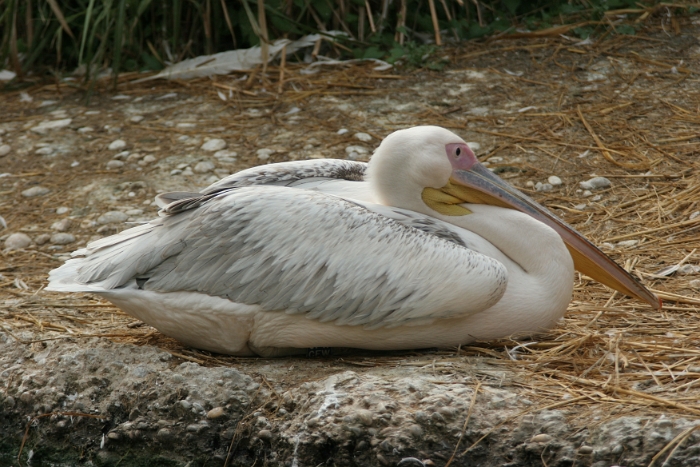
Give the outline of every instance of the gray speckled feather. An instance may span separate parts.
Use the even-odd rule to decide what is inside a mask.
[[[178,212],[90,245],[77,253],[86,257],[72,259],[62,267],[75,269],[75,281],[105,288],[116,288],[137,277],[143,289],[157,291],[193,291],[226,298],[239,303],[260,305],[265,310],[283,310],[289,313],[304,313],[311,319],[373,328],[430,322],[437,318],[461,316],[485,310],[497,302],[505,291],[507,276],[505,267],[495,260],[465,248],[458,234],[447,224],[410,211],[363,203],[350,202],[334,196],[316,192],[276,186],[253,186],[228,190],[201,203],[197,208]],[[461,287],[470,289],[469,300],[445,299],[456,295],[443,292]]]

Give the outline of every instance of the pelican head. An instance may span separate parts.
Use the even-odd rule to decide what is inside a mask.
[[[380,203],[426,213],[433,211],[446,216],[470,215],[469,204],[482,204],[498,206],[521,211],[550,227],[560,235],[572,257],[575,269],[623,294],[637,298],[648,303],[655,309],[661,308],[661,301],[638,281],[579,233],[550,211],[494,174],[480,163],[465,141],[450,131],[437,126],[420,126],[397,131],[385,138],[375,152],[369,164],[367,178],[374,193]]]

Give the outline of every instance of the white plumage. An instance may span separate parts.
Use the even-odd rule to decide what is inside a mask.
[[[312,347],[344,347],[388,349],[455,346],[473,341],[541,331],[557,323],[571,298],[574,264],[560,233],[517,209],[464,202],[473,195],[455,196],[454,184],[479,165],[464,141],[449,131],[436,127],[418,127],[392,134],[380,145],[370,164],[326,160],[283,163],[253,168],[223,179],[199,193],[172,193],[160,195],[161,218],[93,243],[73,254],[74,258],[50,274],[49,290],[96,293],[166,334],[194,347],[237,355],[278,355]]]

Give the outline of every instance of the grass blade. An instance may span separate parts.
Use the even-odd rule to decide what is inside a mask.
[[[124,32],[126,5],[126,0],[120,0],[118,4],[118,9],[117,18],[115,23],[113,57],[112,65],[114,80],[114,86],[116,89],[117,83],[117,79],[121,62],[121,60]]]
[[[82,34],[81,43],[79,53],[78,63],[82,65],[82,61],[84,50],[85,45],[87,38],[91,19],[95,0],[89,0],[88,9],[87,7],[86,14]]]
[[[59,6],[55,0],[47,0],[51,8],[63,29],[71,38],[76,39],[72,32]]]

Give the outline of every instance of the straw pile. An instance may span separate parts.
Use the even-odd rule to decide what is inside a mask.
[[[696,161],[700,151],[699,51],[688,33],[698,27],[685,23],[676,33],[659,19],[644,36],[620,36],[588,46],[558,36],[494,41],[444,50],[452,62],[446,74],[373,70],[371,63],[331,68],[318,75],[302,75],[300,65],[269,66],[266,75],[254,70],[245,81],[237,76],[158,85],[157,91],[200,94],[231,112],[219,132],[239,131],[244,142],[255,148],[258,129],[269,123],[299,132],[328,132],[323,152],[349,141],[322,128],[326,120],[339,112],[328,103],[335,99],[369,103],[379,95],[405,96],[406,100],[416,99],[416,86],[435,86],[460,70],[486,74],[494,85],[482,85],[482,103],[447,101],[447,85],[431,100],[421,97],[416,109],[390,122],[341,113],[341,118],[379,138],[396,128],[428,123],[445,126],[483,144],[479,156],[512,182],[555,211],[629,269],[664,299],[664,309],[657,311],[615,293],[584,277],[577,277],[573,303],[562,323],[548,334],[525,340],[504,340],[417,356],[411,353],[348,356],[335,364],[359,366],[400,365],[460,377],[476,356],[516,372],[513,382],[538,405],[531,410],[577,405],[581,420],[633,413],[675,412],[689,417],[700,416],[700,330],[696,314],[700,308],[696,266],[699,262],[700,182]],[[40,291],[49,270],[60,263],[53,255],[40,249],[3,252],[0,267],[0,327],[26,346],[49,339],[79,339],[98,336],[121,342],[159,346],[180,358],[203,364],[254,368],[259,361],[215,355],[186,348],[92,296],[48,294]],[[41,209],[52,205],[35,201],[31,213],[13,185],[5,185],[0,211],[10,225],[49,224],[53,219]],[[66,198],[95,174],[72,175],[53,178],[57,195]],[[134,139],[164,132],[187,134],[190,130],[169,128],[157,122],[127,128]],[[612,180],[612,187],[585,198],[576,190],[594,174]],[[308,117],[293,127],[286,124],[276,111],[303,104]],[[469,112],[476,105],[499,107],[510,100],[532,108],[480,115]],[[15,182],[28,177],[52,184],[44,168],[13,168]],[[526,181],[545,181],[553,173],[565,181],[561,188],[546,192],[535,192]],[[67,86],[43,87],[38,85],[30,91],[41,96],[72,95]],[[123,76],[120,91],[133,97],[154,92],[149,88],[128,85],[129,76]],[[2,117],[3,121],[26,119],[16,105]],[[251,108],[267,108],[257,117],[244,112]],[[216,93],[223,90],[232,96],[224,103]],[[254,164],[253,156],[244,158],[239,168]],[[18,336],[25,330],[33,330],[33,340]],[[160,119],[174,118],[176,110],[168,110]],[[271,161],[294,157],[274,154]],[[669,449],[686,439],[679,436]]]

